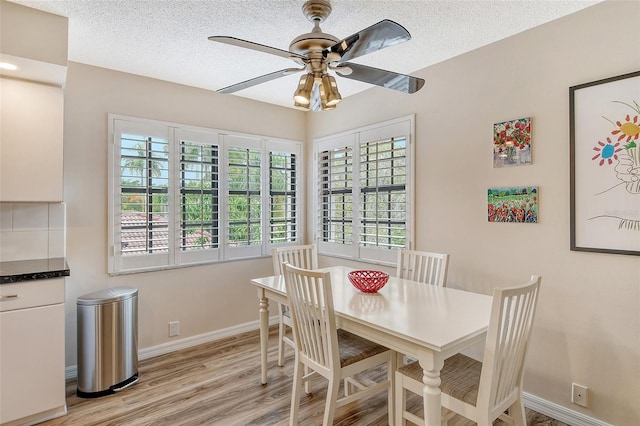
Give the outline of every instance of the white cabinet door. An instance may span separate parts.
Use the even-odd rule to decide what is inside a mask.
[[[56,409],[65,409],[65,392],[64,303],[45,306],[1,312],[0,319],[0,423],[4,423]]]
[[[0,78],[0,113],[1,117],[0,136],[0,201],[15,202],[63,202],[63,117],[64,101],[62,88],[24,81]]]

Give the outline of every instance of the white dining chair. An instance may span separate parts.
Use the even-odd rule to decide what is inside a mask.
[[[541,278],[533,275],[528,283],[517,287],[494,290],[491,314],[484,351],[483,363],[462,354],[458,354],[446,359],[440,375],[442,407],[451,411],[446,414],[459,414],[475,422],[480,426],[490,426],[495,419],[500,418],[510,424],[526,426],[526,420],[522,397],[522,386],[525,358],[530,338]],[[423,396],[423,370],[416,361],[405,366],[400,367],[396,373],[395,393],[396,399],[396,425],[405,425],[407,420],[419,425],[424,425],[424,420],[406,409],[406,391]]]
[[[398,250],[397,271],[396,275],[397,277],[439,286],[446,286],[446,281],[447,275],[449,254],[428,252],[405,249]]]
[[[397,268],[396,277],[443,287],[446,286],[449,256],[448,254],[404,249],[399,249],[397,259]],[[409,356],[398,352],[398,364],[403,365],[412,359]]]
[[[305,245],[285,246],[273,248],[272,255],[274,275],[282,275],[282,270],[281,266],[283,262],[306,269],[318,269],[317,246],[314,244]],[[278,333],[278,366],[284,366],[284,347],[285,343],[292,348],[295,348],[293,341],[287,337],[287,331],[285,327],[291,327],[291,320],[288,307],[278,303],[279,330]]]
[[[330,273],[303,269],[284,264],[285,283],[291,314],[295,347],[296,347],[292,398],[289,425],[297,425],[302,383],[315,376],[321,376],[329,380],[323,420],[323,426],[332,426],[336,408],[386,389],[388,393],[389,424],[393,424],[393,382],[395,367],[395,357],[392,351],[385,347],[343,330],[337,329],[333,301]],[[386,364],[387,376],[385,380],[367,386],[355,379],[357,373]],[[348,381],[350,387],[357,391],[338,397],[340,384],[343,379]],[[308,367],[310,373],[302,375],[304,367]]]

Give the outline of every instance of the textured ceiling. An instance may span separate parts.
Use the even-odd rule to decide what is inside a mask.
[[[207,89],[214,90],[284,68],[297,67],[292,61],[272,55],[209,41],[207,37],[213,35],[231,36],[287,50],[291,40],[300,34],[310,32],[313,26],[302,14],[303,0],[22,0],[11,0],[15,3],[69,17],[69,60]],[[390,0],[332,0],[333,12],[321,26],[323,31],[341,39],[384,19],[391,19],[404,26],[413,36],[408,42],[358,58],[354,62],[407,74],[595,4],[601,0],[478,0],[412,1]],[[241,96],[274,104],[292,107],[292,95],[300,75],[291,75],[226,96]],[[337,77],[339,88],[346,102],[349,96],[373,86]]]

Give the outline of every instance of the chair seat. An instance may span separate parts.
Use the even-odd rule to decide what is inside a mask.
[[[446,394],[474,406],[476,405],[482,367],[482,363],[462,354],[457,354],[445,360],[443,368],[441,371],[441,391]],[[397,369],[400,373],[422,383],[423,377],[423,371],[418,362],[413,362]]]
[[[387,347],[380,345],[341,329],[337,329],[341,368],[384,352],[389,351]]]

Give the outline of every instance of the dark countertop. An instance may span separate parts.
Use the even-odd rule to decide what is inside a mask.
[[[41,259],[17,261],[0,262],[0,284],[15,283],[26,281],[65,277],[70,275],[70,271],[65,258],[50,258],[48,259]]]

